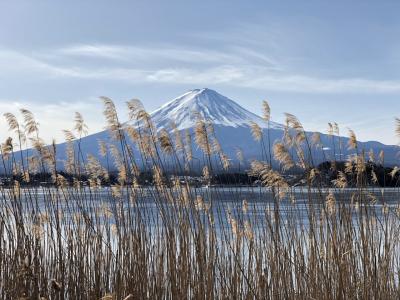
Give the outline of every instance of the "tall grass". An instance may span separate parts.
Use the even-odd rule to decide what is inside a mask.
[[[127,103],[132,125],[121,124],[112,99],[103,98],[107,125],[113,140],[99,142],[99,156],[82,152],[81,140],[86,134],[87,128],[81,115],[76,113],[74,131],[65,131],[68,148],[63,170],[58,170],[56,145],[46,146],[40,138],[38,124],[31,112],[22,109],[23,121],[22,125],[12,113],[5,116],[18,143],[9,138],[1,147],[1,160],[6,184],[0,188],[0,299],[394,299],[400,297],[399,277],[400,261],[398,190],[372,189],[368,187],[367,159],[358,145],[354,132],[350,132],[350,147],[354,148],[354,154],[348,158],[345,170],[339,172],[333,188],[323,188],[322,175],[312,159],[314,151],[324,151],[317,136],[310,140],[299,120],[288,113],[284,138],[276,143],[253,123],[253,134],[260,144],[263,161],[252,161],[249,173],[258,178],[264,187],[249,187],[199,188],[192,184],[189,176],[195,169],[192,140],[202,151],[202,182],[209,186],[218,170],[230,170],[230,161],[216,139],[212,125],[199,116],[194,132],[179,132],[172,123],[172,131],[158,130],[137,100]],[[296,168],[302,168],[307,184],[297,188],[291,187],[282,174]],[[153,178],[148,184],[140,180],[142,171],[150,172]],[[270,120],[270,109],[264,102],[265,122]],[[40,181],[50,178],[50,184],[34,184],[32,177]],[[29,142],[35,147],[34,153],[23,150]],[[280,168],[271,168],[273,158],[280,164]],[[353,184],[353,189],[348,189],[350,179]],[[116,169],[116,181],[111,178]],[[95,157],[103,157],[103,164]]]

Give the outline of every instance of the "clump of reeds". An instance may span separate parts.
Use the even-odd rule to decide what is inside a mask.
[[[82,114],[76,113],[74,129],[65,131],[67,141],[65,167],[61,168],[57,162],[57,148],[55,144],[48,146],[40,139],[38,123],[31,112],[22,109],[22,124],[13,114],[4,114],[14,138],[7,138],[1,146],[1,160],[4,184],[0,188],[0,299],[7,299],[315,299],[397,299],[400,295],[398,271],[400,266],[399,231],[400,208],[397,189],[388,191],[368,188],[368,178],[377,183],[376,174],[368,169],[364,151],[360,149],[354,132],[350,131],[349,147],[354,150],[330,188],[322,185],[322,176],[313,159],[313,151],[324,151],[319,134],[309,135],[295,116],[287,113],[285,133],[281,141],[271,142],[269,132],[270,108],[267,102],[263,103],[265,129],[255,123],[251,124],[252,131],[261,148],[261,161],[251,161],[250,175],[260,180],[263,187],[246,187],[246,195],[236,187],[200,188],[190,182],[189,175],[200,171],[203,184],[209,186],[218,170],[230,170],[230,162],[217,140],[213,127],[199,115],[194,131],[180,132],[173,123],[170,130],[156,128],[138,100],[127,102],[131,125],[120,123],[113,100],[103,97],[105,117],[112,139],[99,142],[99,156],[82,151],[81,139],[88,133]],[[306,178],[304,186],[292,188],[285,175],[293,169],[301,170]],[[198,168],[193,165],[193,140],[202,152]],[[333,142],[340,135],[337,124],[330,124]],[[237,153],[241,166],[248,164],[240,148]],[[24,150],[29,140],[34,150]],[[395,168],[388,176],[395,177],[399,169]],[[346,189],[354,181],[356,189]],[[147,181],[142,180],[143,174],[149,174]],[[383,151],[378,158],[384,164]]]

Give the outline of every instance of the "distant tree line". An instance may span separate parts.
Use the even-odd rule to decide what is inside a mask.
[[[178,177],[184,178],[193,184],[232,185],[254,185],[258,183],[258,178],[250,175],[246,172],[231,172],[225,171],[223,172],[217,172],[212,176],[208,182],[201,179],[201,175],[197,173],[191,174],[182,174]],[[370,186],[387,187],[395,187],[399,186],[400,180],[400,168],[398,173],[396,167],[385,167],[368,161],[365,165],[365,183]],[[318,165],[316,169],[319,171],[319,181],[315,182],[314,185],[333,186],[334,181],[338,179],[339,174],[345,174],[348,187],[352,187],[356,186],[356,179],[354,174],[350,174],[346,172],[346,162],[333,162],[327,161]],[[31,185],[42,185],[47,184],[52,185],[54,181],[50,173],[38,173],[30,175],[29,183],[23,180],[22,175],[16,175],[10,176],[0,175],[0,181],[3,186],[12,185],[15,179],[20,182],[22,186]],[[291,185],[302,185],[305,181],[305,173],[296,169],[291,173],[284,174]],[[73,175],[63,171],[57,172],[64,177],[71,185],[74,184],[74,180],[85,184],[89,182],[89,177],[85,175]],[[140,185],[153,185],[153,173],[143,171],[136,178],[136,183]],[[118,172],[110,172],[108,179],[102,178],[102,185],[112,185],[118,183]],[[169,174],[165,174],[165,184],[170,185],[174,183]]]
[[[387,167],[374,163],[370,162],[366,162],[365,165],[364,179],[367,185],[371,186],[386,187],[395,187],[399,186],[400,180],[400,173],[396,167]],[[334,180],[337,180],[340,173],[345,174],[347,181],[349,187],[354,187],[356,184],[356,179],[354,173],[350,175],[346,170],[346,162],[331,162],[327,161],[322,163],[317,167],[320,172],[322,180],[325,186],[330,186]],[[352,168],[357,168],[354,164]]]

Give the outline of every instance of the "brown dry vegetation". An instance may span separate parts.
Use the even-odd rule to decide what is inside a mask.
[[[190,174],[193,140],[204,153],[203,180],[206,184],[218,169],[229,169],[229,161],[215,138],[212,125],[199,117],[192,137],[190,132],[181,133],[172,125],[173,131],[157,130],[137,99],[128,103],[129,114],[132,121],[140,120],[138,128],[120,124],[114,104],[109,98],[103,98],[107,125],[113,140],[99,143],[99,154],[107,159],[109,166],[101,165],[96,156],[81,152],[80,139],[86,134],[87,128],[80,114],[76,114],[74,131],[64,131],[69,147],[65,169],[74,179],[69,181],[57,170],[55,145],[45,146],[39,135],[39,127],[31,112],[22,109],[23,120],[21,124],[13,114],[5,115],[16,142],[9,138],[1,147],[1,161],[6,177],[13,184],[0,188],[0,299],[394,299],[400,297],[399,277],[400,259],[399,244],[400,210],[396,202],[387,202],[386,191],[367,189],[366,154],[358,148],[355,133],[350,131],[350,147],[354,148],[354,155],[348,158],[345,171],[334,183],[336,188],[332,190],[319,187],[320,175],[312,160],[312,148],[321,147],[317,134],[309,141],[299,120],[287,113],[287,126],[283,140],[275,144],[253,123],[253,134],[260,143],[265,161],[252,161],[250,173],[260,179],[265,189],[255,188],[261,201],[257,215],[249,213],[256,209],[253,199],[239,200],[240,210],[233,211],[224,206],[217,190],[207,189],[201,193],[186,180],[171,181],[166,177],[165,162],[166,157],[174,162],[176,172]],[[271,168],[271,153],[285,171],[298,167],[303,169],[307,179],[307,186],[297,189],[290,187],[280,172]],[[154,185],[143,186],[137,181],[141,167],[137,161],[142,161],[147,169],[152,171]],[[37,173],[51,173],[52,185],[29,185],[30,177]],[[118,171],[118,183],[109,186],[109,170],[112,163]],[[24,151],[16,151],[26,146],[28,140],[37,151],[29,158]],[[352,175],[355,179],[357,188],[347,190],[346,177]],[[266,101],[263,106],[267,122],[270,118],[270,109]],[[391,197],[398,201],[399,192],[391,190]],[[139,150],[140,156],[135,158],[132,142]],[[333,135],[339,132],[337,124],[331,126]],[[88,186],[81,181],[82,174],[88,177]],[[306,200],[306,205],[300,205],[298,200]],[[228,189],[235,195],[235,186]],[[157,208],[152,210],[149,201]]]

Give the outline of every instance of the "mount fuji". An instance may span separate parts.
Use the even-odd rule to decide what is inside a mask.
[[[176,98],[162,106],[151,114],[153,121],[157,128],[168,128],[173,120],[179,130],[186,129],[194,127],[199,113],[203,119],[211,122],[214,126],[223,127],[230,127],[234,128],[245,127],[249,127],[251,122],[258,124],[262,128],[267,128],[267,123],[261,117],[245,109],[230,99],[220,94],[213,90],[206,88],[192,90]],[[274,122],[270,122],[270,128],[279,129],[283,129],[283,126]]]
[[[189,130],[192,134],[199,114],[206,120],[213,124],[215,135],[219,142],[223,151],[229,158],[232,166],[237,166],[238,161],[236,153],[240,148],[248,164],[252,159],[261,159],[261,150],[259,142],[254,141],[251,132],[250,122],[258,124],[267,135],[268,125],[264,119],[242,107],[232,100],[211,89],[204,88],[189,91],[167,103],[150,114],[153,122],[157,130],[163,129],[170,130],[172,121],[180,131]],[[394,165],[398,163],[397,155],[400,150],[399,146],[390,146],[377,142],[372,141],[368,142],[359,142],[359,149],[364,149],[366,153],[371,149],[376,153],[385,150],[385,165]],[[339,141],[337,137],[333,142],[331,137],[325,134],[321,134],[321,142],[324,146],[324,153],[320,150],[313,150],[313,157],[315,164],[328,159],[334,159],[334,148],[339,149]],[[98,154],[98,140],[109,140],[109,131],[103,131],[98,133],[84,137],[81,141],[81,150],[85,153]],[[284,131],[284,125],[269,121],[269,134],[272,143],[282,139]],[[348,138],[341,136],[342,148],[342,154],[336,153],[336,160],[344,159],[354,152],[347,149]],[[56,147],[60,164],[65,158],[66,144],[60,144]],[[197,146],[193,144],[193,156],[201,159],[202,153]],[[307,136],[311,139],[313,132],[306,132]]]

